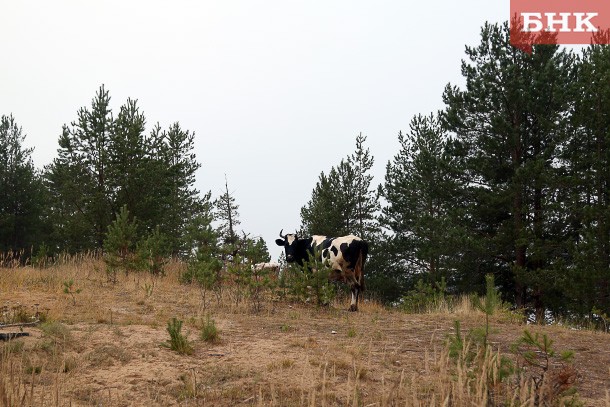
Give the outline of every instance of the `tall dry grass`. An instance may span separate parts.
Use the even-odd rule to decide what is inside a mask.
[[[62,369],[52,370],[45,365],[33,365],[26,350],[21,346],[19,341],[11,341],[1,345],[0,356],[0,407],[25,406],[64,406],[71,403],[65,396],[65,381]]]
[[[467,347],[457,360],[450,357],[447,347],[425,353],[425,360],[421,368],[414,372],[408,372],[405,368],[398,376],[385,376],[375,378],[379,389],[374,395],[368,394],[364,384],[374,378],[369,377],[372,367],[365,362],[361,363],[355,362],[346,366],[329,359],[305,367],[301,373],[301,385],[297,388],[279,387],[275,382],[264,388],[260,387],[257,399],[257,405],[274,406],[292,405],[309,406],[328,406],[335,405],[358,406],[401,406],[424,407],[432,406],[475,407],[504,406],[532,407],[544,405],[570,405],[571,397],[561,398],[548,403],[540,403],[544,398],[544,389],[536,389],[533,382],[522,375],[518,375],[510,380],[502,380],[500,372],[502,355],[489,349],[478,349],[473,355]],[[346,381],[348,390],[346,395],[339,395],[336,390],[337,384]],[[607,396],[606,407],[610,404]],[[344,376],[347,369],[347,380]]]

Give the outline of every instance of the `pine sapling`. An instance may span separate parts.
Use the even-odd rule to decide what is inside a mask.
[[[204,323],[201,330],[201,339],[207,342],[211,343],[215,343],[219,342],[220,338],[219,336],[219,332],[216,326],[215,320],[211,318],[210,314],[208,314]]]
[[[484,346],[486,349],[487,345],[489,336],[489,317],[494,314],[495,309],[500,302],[499,295],[495,286],[494,278],[493,274],[488,274],[485,276],[486,282],[486,293],[483,303],[478,297],[474,297],[474,306],[485,314],[485,331],[483,339]]]
[[[170,336],[169,345],[170,349],[175,351],[181,354],[190,354],[194,351],[187,337],[181,333],[183,321],[179,320],[174,317],[168,323],[167,330]]]
[[[69,279],[71,280],[64,281],[63,284],[64,287],[63,292],[71,296],[73,301],[73,305],[76,305],[75,294],[78,294],[83,290],[80,288],[77,289],[74,285],[74,283],[73,279]]]

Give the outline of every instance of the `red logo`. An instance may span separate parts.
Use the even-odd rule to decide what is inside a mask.
[[[610,44],[610,1],[606,0],[511,0],[510,40],[512,45],[520,48],[530,53],[532,45],[541,44]]]

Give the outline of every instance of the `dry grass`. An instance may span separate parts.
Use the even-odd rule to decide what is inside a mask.
[[[466,297],[449,308],[445,304],[425,314],[407,314],[386,309],[376,302],[363,302],[358,313],[346,313],[347,299],[340,299],[326,309],[307,304],[278,302],[270,294],[257,314],[247,300],[235,304],[229,285],[204,305],[198,287],[181,285],[178,278],[184,267],[180,262],[170,263],[166,277],[154,277],[144,274],[120,275],[118,284],[109,283],[103,263],[92,256],[63,260],[61,265],[42,270],[29,267],[0,268],[0,304],[9,312],[19,306],[25,315],[42,317],[48,322],[27,330],[31,336],[0,344],[0,406],[27,405],[62,406],[66,405],[161,406],[171,405],[358,406],[474,406],[505,405],[534,406],[536,390],[526,378],[515,375],[502,381],[498,372],[501,355],[512,357],[508,349],[526,328],[507,312],[493,317],[491,341],[495,352],[486,352],[468,342],[458,358],[450,357],[446,345],[447,337],[455,334],[453,320],[461,320],[464,332],[484,324],[484,318]],[[554,326],[531,328],[555,338],[557,348],[575,350],[579,398],[586,406],[610,406],[609,386],[610,372],[610,336],[602,333]],[[193,345],[193,355],[181,355],[162,345],[168,341],[167,322],[174,317],[185,322],[183,328]],[[220,340],[207,342],[201,336],[201,324],[211,315],[221,333]],[[81,292],[72,297],[63,293],[63,282],[72,279]]]

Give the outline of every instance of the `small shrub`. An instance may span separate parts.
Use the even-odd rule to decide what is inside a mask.
[[[220,341],[219,331],[218,330],[215,323],[215,320],[211,318],[209,314],[206,316],[206,320],[202,327],[201,332],[201,339],[207,342],[212,343],[216,343]]]
[[[71,279],[69,280],[63,282],[64,289],[63,287],[63,292],[68,295],[70,295],[73,301],[73,305],[76,305],[76,299],[75,294],[79,294],[83,290],[80,288],[76,288],[74,285],[74,281],[75,280]]]
[[[180,277],[180,282],[187,284],[197,284],[200,289],[203,308],[208,307],[210,300],[210,292],[215,292],[219,302],[220,300],[222,285],[222,280],[220,274],[222,267],[222,262],[218,259],[205,256],[203,254],[199,254],[189,262],[187,269]]]
[[[329,277],[331,270],[327,267],[321,267],[321,268],[311,273],[310,281],[312,284],[313,291],[318,305],[328,306],[336,297],[337,294],[335,285],[329,281]]]
[[[71,344],[73,339],[69,328],[65,325],[59,322],[52,321],[43,323],[40,326],[45,338],[40,344],[41,349],[51,355],[55,355],[58,351]]]
[[[129,271],[137,269],[137,259],[135,253],[135,242],[137,230],[137,222],[135,218],[130,220],[130,215],[126,206],[123,206],[120,211],[116,214],[116,218],[109,226],[104,241],[104,249],[106,253],[104,259],[107,267],[106,271],[110,279],[113,283],[117,283],[117,272],[122,269],[127,276]]]
[[[329,280],[331,269],[326,265],[320,262],[316,261],[316,255],[310,255],[309,261],[305,262],[302,267],[296,264],[289,265],[283,272],[280,282],[280,286],[284,285],[289,288],[291,293],[298,300],[306,302],[312,301],[312,296],[317,305],[328,306],[337,296],[335,284]]]
[[[7,355],[12,353],[13,354],[19,353],[23,351],[24,347],[24,342],[20,340],[12,340],[4,344],[1,351],[0,352],[0,358],[3,354]]]
[[[485,276],[486,282],[486,293],[483,303],[477,295],[473,299],[473,304],[476,308],[485,313],[486,320],[485,325],[485,329],[482,334],[483,344],[486,348],[489,336],[489,317],[493,315],[496,308],[502,302],[498,291],[495,285],[493,274],[488,274]]]
[[[27,375],[31,375],[35,374],[37,375],[41,373],[42,371],[42,366],[29,364],[25,366],[24,371]]]
[[[513,352],[517,354],[521,372],[534,383],[535,397],[535,405],[541,405],[542,400],[547,405],[559,404],[564,398],[571,397],[570,405],[579,405],[576,396],[576,389],[574,385],[578,375],[572,364],[574,354],[570,351],[557,352],[553,347],[553,341],[545,334],[541,336],[525,330],[523,335],[512,347]]]
[[[268,269],[254,270],[253,271],[252,266],[247,267],[245,274],[245,282],[248,288],[247,293],[252,305],[253,312],[260,312],[262,309],[262,305],[264,297],[266,291],[272,292],[277,286],[277,282],[274,278],[274,272]]]
[[[37,268],[45,268],[52,262],[52,258],[50,255],[50,251],[48,246],[43,242],[36,252],[36,254],[32,257],[31,261],[33,266]]]
[[[183,321],[179,320],[174,317],[168,323],[167,330],[170,336],[169,345],[170,349],[175,351],[181,354],[190,354],[194,351],[192,347],[186,336],[181,333]]]
[[[285,333],[290,332],[295,330],[295,328],[288,324],[284,323],[284,324],[280,326],[280,331]]]
[[[155,281],[153,281],[149,284],[150,283],[144,283],[144,285],[142,287],[145,293],[145,298],[149,298],[152,296],[156,283],[155,285]]]
[[[50,322],[46,322],[40,325],[40,327],[44,334],[49,337],[64,340],[64,341],[70,339],[71,335],[70,330],[63,324],[59,322],[51,321]]]
[[[347,332],[347,336],[348,338],[352,338],[356,337],[357,334],[355,329],[354,327],[350,327]]]
[[[610,332],[610,317],[604,312],[600,309],[594,306],[591,311],[591,319],[595,328],[603,330],[605,332]]]
[[[167,237],[159,231],[158,225],[153,232],[147,237],[142,239],[142,240],[137,246],[137,256],[140,267],[153,275],[160,276],[165,275],[165,265],[167,264],[170,253],[170,247]]]
[[[449,336],[447,345],[449,354],[449,356],[455,359],[460,355],[464,347],[464,340],[462,336],[461,329],[461,324],[459,320],[455,320],[454,324],[455,328],[455,335]]]
[[[178,377],[182,383],[181,387],[178,390],[178,399],[182,401],[190,399],[197,398],[198,394],[197,381],[197,377],[195,371],[191,370],[190,374],[182,374]]]
[[[438,307],[446,302],[446,294],[445,296],[447,285],[445,279],[441,277],[441,281],[433,284],[427,283],[420,279],[412,290],[408,291],[406,295],[402,297],[401,302],[404,311],[414,313],[421,313],[429,311]]]

